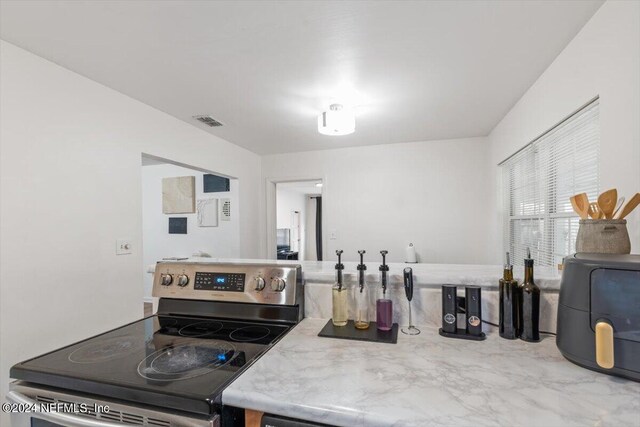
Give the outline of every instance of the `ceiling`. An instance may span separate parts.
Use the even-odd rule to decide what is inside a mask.
[[[0,6],[0,34],[1,38],[222,138],[260,154],[291,152],[354,146],[487,135],[601,5],[603,1],[441,1],[405,2],[367,1],[265,2],[149,1],[1,1]],[[316,117],[334,101],[354,106],[356,113],[356,133],[346,136],[324,136],[317,133]],[[225,126],[212,129],[192,119],[192,115],[209,114]]]

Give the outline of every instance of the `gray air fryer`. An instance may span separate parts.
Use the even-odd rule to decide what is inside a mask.
[[[557,335],[556,343],[563,356],[574,363],[589,369],[634,380],[640,382],[640,255],[620,255],[588,254],[580,253],[565,258],[558,306]]]

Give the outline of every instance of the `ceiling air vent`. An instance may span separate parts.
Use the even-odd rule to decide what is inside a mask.
[[[224,125],[220,122],[209,116],[203,115],[199,115],[201,116],[194,116],[195,119],[203,123],[208,126],[213,127],[219,127]]]

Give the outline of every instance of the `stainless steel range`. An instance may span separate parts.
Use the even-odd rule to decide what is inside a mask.
[[[224,407],[221,402],[222,391],[227,386],[304,317],[302,268],[295,264],[250,264],[159,262],[156,267],[152,294],[160,298],[157,314],[15,365],[11,370],[11,377],[19,380],[12,383],[7,398],[16,410],[11,417],[13,427],[87,426],[106,427],[126,424],[161,427],[194,426],[222,426],[242,424],[240,410]]]

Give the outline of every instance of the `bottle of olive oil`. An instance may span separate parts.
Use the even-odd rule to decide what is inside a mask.
[[[369,316],[369,304],[370,306],[368,286],[365,279],[365,272],[367,268],[363,261],[363,255],[367,252],[364,250],[359,250],[358,252],[360,256],[360,262],[357,267],[358,273],[358,285],[354,290],[354,305],[355,311],[354,322],[356,329],[368,329],[370,325]]]
[[[534,261],[531,257],[529,248],[527,250],[527,257],[524,261],[525,265],[525,273],[524,280],[520,288],[522,305],[521,308],[521,328],[520,339],[531,342],[537,342],[540,340],[539,329],[540,307],[540,290],[534,281]]]
[[[509,339],[514,339],[518,337],[518,327],[520,292],[517,281],[513,279],[513,266],[511,265],[509,252],[507,252],[503,273],[503,277],[499,282],[499,335],[504,338]]]
[[[336,250],[336,254],[338,257],[338,262],[335,266],[336,274],[336,281],[332,289],[332,322],[334,326],[346,326],[348,319],[348,292],[346,287],[343,282],[343,274],[344,266],[341,262],[341,258],[342,250]]]

